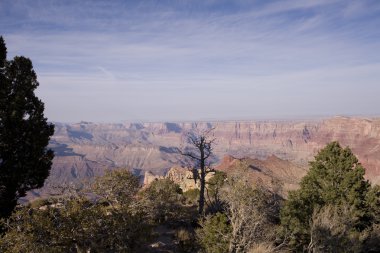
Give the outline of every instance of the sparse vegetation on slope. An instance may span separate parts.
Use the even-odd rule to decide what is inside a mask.
[[[156,179],[148,186],[141,188],[136,177],[126,170],[110,171],[96,180],[89,191],[76,192],[67,196],[35,202],[27,206],[18,208],[9,219],[1,221],[8,231],[0,240],[0,251],[5,252],[191,252],[217,253],[272,252],[379,252],[380,212],[380,187],[371,185],[363,178],[364,170],[350,150],[334,142],[326,146],[315,158],[308,173],[303,179],[300,190],[291,192],[288,199],[284,201],[274,189],[281,191],[280,187],[268,187],[262,182],[251,182],[246,176],[250,164],[237,163],[237,168],[231,173],[218,172],[206,183],[205,215],[199,215],[194,200],[199,197],[197,189],[184,194],[179,186],[169,179]]]

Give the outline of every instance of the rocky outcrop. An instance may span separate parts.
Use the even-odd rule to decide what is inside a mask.
[[[194,180],[194,178],[193,174],[189,169],[181,167],[174,167],[170,169],[166,175],[166,179],[167,178],[171,180],[180,186],[180,187],[184,192],[193,189],[199,189],[200,187],[200,181],[198,180]],[[206,182],[216,173],[212,172],[211,172],[206,174]]]
[[[152,172],[148,171],[146,171],[144,175],[144,179],[143,184],[144,186],[148,186],[149,185],[156,180],[164,179],[166,177],[158,175],[154,175]]]
[[[244,173],[243,177],[253,183],[262,183],[267,187],[274,190],[279,190],[281,195],[286,196],[289,190],[293,190],[298,188],[300,180],[307,172],[307,168],[305,167],[299,166],[293,163],[279,158],[273,155],[263,160],[258,159],[246,158],[239,159],[227,154],[222,160],[220,164],[216,166],[214,171],[210,172],[206,175],[206,183],[214,176],[216,171],[222,171],[229,175]],[[192,171],[186,168],[176,166],[170,169],[165,176],[154,175],[152,172],[145,172],[144,187],[149,186],[153,181],[165,178],[167,178],[179,185],[184,192],[190,190],[200,188],[200,180],[195,181]]]

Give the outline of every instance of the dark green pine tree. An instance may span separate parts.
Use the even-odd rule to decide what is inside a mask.
[[[46,149],[50,139],[54,132],[54,125],[50,124],[44,116],[44,103],[33,93],[39,84],[31,61],[27,58],[21,56],[9,61],[6,60],[7,51],[6,46],[2,37],[0,37],[0,151],[0,217],[8,217],[15,207],[19,198],[25,196],[27,191],[42,187],[46,178],[48,177],[54,155],[52,150]]]
[[[377,201],[376,197],[369,199],[368,197],[372,190],[372,188],[368,181],[364,179],[365,170],[349,148],[342,148],[338,142],[331,142],[315,156],[315,160],[310,163],[310,169],[307,175],[302,179],[299,190],[290,192],[287,200],[281,211],[281,222],[284,227],[291,235],[291,240],[290,244],[300,251],[308,245],[310,238],[310,221],[314,211],[319,209],[327,205],[347,205],[353,208],[351,215],[353,220],[355,220],[355,230],[361,231],[370,226],[374,219],[375,215],[373,210],[378,207],[370,208]]]

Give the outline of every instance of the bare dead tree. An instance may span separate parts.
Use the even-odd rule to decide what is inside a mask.
[[[197,180],[199,180],[200,184],[199,208],[198,209],[199,214],[203,214],[204,212],[205,195],[206,175],[209,173],[214,171],[210,166],[209,158],[211,158],[213,154],[213,146],[216,140],[213,135],[213,130],[216,128],[211,128],[204,130],[199,130],[196,125],[196,131],[194,131],[187,133],[186,138],[187,146],[183,149],[179,150],[180,154],[191,159],[195,163],[194,166],[191,166],[191,170],[196,184]]]

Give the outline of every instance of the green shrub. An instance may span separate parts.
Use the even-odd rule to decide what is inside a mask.
[[[128,205],[132,202],[134,197],[140,188],[139,179],[129,171],[125,169],[121,169],[117,170],[110,170],[106,172],[103,176],[96,178],[92,185],[90,190],[96,194],[104,201],[108,202],[109,205],[118,206],[124,206]]]
[[[225,183],[227,177],[226,173],[220,171],[216,171],[214,176],[207,182],[207,187],[206,204],[207,202],[206,214],[214,214],[219,212],[223,212],[225,209],[225,202],[222,200],[220,192]]]
[[[169,179],[161,179],[152,182],[149,187],[143,190],[140,194],[142,204],[145,210],[153,222],[162,223],[168,221],[177,221],[182,214],[182,205],[181,203],[183,199],[182,191],[179,186]]]
[[[117,252],[132,251],[136,249],[149,238],[150,232],[150,227],[145,221],[146,218],[140,213],[131,213],[128,209],[120,208],[115,209],[94,203],[82,198],[76,198],[72,199],[67,199],[57,207],[48,205],[46,209],[33,209],[29,207],[22,208],[13,214],[4,224],[8,230],[4,236],[0,239],[0,252],[79,252],[83,251],[100,252]]]
[[[106,172],[103,177],[97,178],[92,187],[97,196],[96,200],[88,200],[83,193],[78,192],[52,199],[37,201],[28,206],[22,207],[7,220],[2,220],[0,225],[6,228],[6,233],[0,240],[0,252],[110,252],[133,252],[149,239],[151,234],[151,227],[144,209],[140,208],[136,199],[136,194],[139,189],[138,179],[126,170]]]
[[[199,193],[200,193],[199,189],[195,188],[196,189],[191,189],[187,191],[184,192],[183,195],[185,198],[186,203],[193,204],[197,204],[199,200]]]
[[[196,230],[197,238],[204,252],[211,253],[225,253],[229,251],[230,236],[232,231],[231,227],[229,223],[226,215],[221,213],[216,214],[207,216],[205,219],[200,221],[201,228]]]
[[[310,163],[310,169],[306,176],[302,179],[299,190],[289,192],[289,196],[281,211],[281,222],[285,232],[290,240],[289,245],[295,250],[301,251],[310,248],[311,236],[312,232],[311,225],[311,221],[316,211],[321,210],[325,207],[332,206],[335,211],[331,211],[331,215],[338,211],[335,209],[340,206],[349,206],[350,210],[349,215],[345,215],[350,221],[351,234],[347,236],[351,237],[358,232],[360,233],[370,229],[373,223],[378,221],[379,213],[380,194],[377,188],[371,186],[368,181],[364,179],[365,170],[354,155],[349,148],[343,148],[336,142],[331,142],[315,156],[315,160]],[[342,231],[338,233],[348,232]]]

